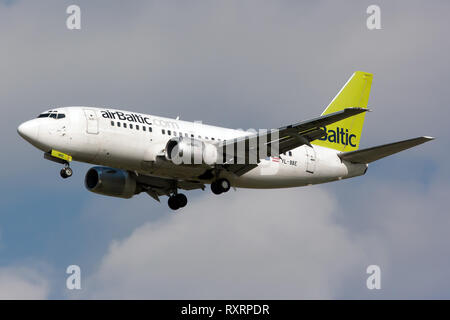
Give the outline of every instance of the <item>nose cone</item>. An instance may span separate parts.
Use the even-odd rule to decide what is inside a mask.
[[[25,122],[20,125],[17,130],[20,136],[32,144],[37,144],[38,140],[39,129],[39,125],[35,120],[31,120],[26,122]]]

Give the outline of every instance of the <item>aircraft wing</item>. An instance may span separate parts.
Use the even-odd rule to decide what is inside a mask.
[[[383,145],[355,151],[341,153],[337,155],[343,160],[346,160],[355,163],[359,163],[366,164],[405,150],[434,139],[433,137],[422,136],[424,137],[420,137],[401,141]]]
[[[182,180],[178,180],[153,176],[145,175],[137,175],[136,178],[138,184],[153,198],[159,202],[159,196],[165,195],[169,195],[173,188],[175,184],[178,189],[190,190],[199,189],[205,190],[205,184],[194,181]]]
[[[223,167],[239,176],[255,168],[262,158],[273,156],[278,156],[281,154],[305,144],[311,146],[310,142],[327,134],[322,128],[327,125],[356,115],[368,111],[366,108],[345,108],[345,109],[309,120],[282,127],[277,129],[241,137],[223,142],[218,146],[220,151],[223,155]]]

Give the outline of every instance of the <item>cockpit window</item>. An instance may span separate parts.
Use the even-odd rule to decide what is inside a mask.
[[[59,113],[56,111],[48,111],[50,112],[43,113],[38,116],[38,118],[45,118],[49,117],[55,119],[60,119],[65,118],[65,114],[61,113]]]

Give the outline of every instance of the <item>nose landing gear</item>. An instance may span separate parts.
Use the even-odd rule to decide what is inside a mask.
[[[70,167],[68,163],[67,163],[65,167],[61,169],[60,174],[63,179],[65,179],[71,177],[73,173],[73,171]]]
[[[72,176],[73,172],[71,168],[70,167],[70,163],[72,160],[72,156],[69,155],[53,149],[49,152],[44,153],[44,158],[51,161],[64,165],[64,169],[63,167],[60,172],[61,177],[65,179]]]

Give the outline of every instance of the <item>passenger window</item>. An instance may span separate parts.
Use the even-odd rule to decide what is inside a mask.
[[[191,138],[194,138],[194,134],[191,134]]]
[[[167,130],[168,135],[171,135],[171,130]]]
[[[136,130],[139,130],[139,125],[136,125]]]
[[[162,134],[165,134],[165,129],[162,129]]]
[[[212,137],[211,140],[215,140],[216,139]]]
[[[114,126],[114,121],[111,121],[111,126]]]
[[[152,127],[149,127],[149,132],[152,132]]]
[[[121,123],[119,122],[117,122],[117,127],[121,127]]]
[[[131,129],[133,129],[133,124],[130,124],[129,127]]]
[[[127,128],[127,124],[125,123],[123,123],[123,127],[126,128]]]
[[[143,131],[146,131],[146,127],[144,125],[142,128]]]
[[[289,156],[292,156],[292,151],[289,151]]]
[[[179,136],[182,137],[184,135],[180,132],[179,131]]]

